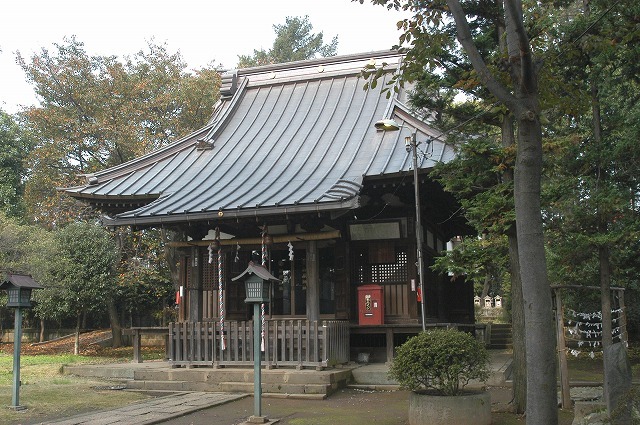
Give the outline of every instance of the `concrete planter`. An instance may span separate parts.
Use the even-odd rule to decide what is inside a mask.
[[[491,405],[490,394],[486,391],[474,393],[467,393],[462,395],[452,396],[445,396],[411,392],[410,396],[409,415],[409,425],[491,425]]]

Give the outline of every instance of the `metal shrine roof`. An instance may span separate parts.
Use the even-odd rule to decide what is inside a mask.
[[[119,225],[154,224],[223,217],[262,216],[274,214],[352,209],[358,207],[358,197],[365,178],[407,172],[412,166],[412,156],[405,151],[404,138],[417,130],[418,141],[440,134],[412,115],[404,104],[406,92],[401,88],[388,99],[383,91],[402,58],[396,51],[371,53],[327,58],[239,70],[223,76],[220,101],[206,126],[164,148],[118,166],[87,176],[85,185],[63,189],[68,194],[96,205],[124,211],[108,220],[106,224]],[[430,168],[438,161],[447,161],[453,157],[453,149],[436,139],[431,145],[432,155],[421,160],[420,168]],[[368,63],[386,71],[374,88],[362,90],[366,81],[360,74]],[[403,127],[397,132],[376,131],[373,124],[382,118],[393,118]]]

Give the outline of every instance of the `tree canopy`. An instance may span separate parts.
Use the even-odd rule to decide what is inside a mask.
[[[638,196],[637,172],[627,172],[637,168],[638,145],[631,135],[636,129],[637,62],[629,59],[637,54],[639,33],[637,29],[638,6],[632,2],[523,2],[485,3],[452,0],[423,3],[382,0],[372,2],[414,12],[413,16],[399,23],[407,57],[404,67],[406,79],[418,81],[412,101],[416,107],[428,107],[429,115],[446,130],[471,122],[472,139],[460,151],[462,157],[440,170],[441,180],[461,198],[466,215],[480,233],[508,228],[513,218],[509,197],[509,179],[503,180],[501,173],[515,164],[515,215],[523,276],[523,291],[530,313],[543,304],[550,307],[544,253],[551,259],[553,283],[575,282],[601,284],[603,315],[609,308],[603,299],[612,281],[623,287],[637,280],[620,272],[632,269],[627,247],[637,246]],[[544,380],[554,386],[555,376],[539,369],[544,363],[552,368],[552,334],[542,324],[550,312],[541,310],[528,314],[527,343],[536,346],[536,353],[527,353],[528,380],[536,384],[530,391],[529,419],[534,423],[556,423],[554,410],[547,409],[555,395],[545,389]],[[509,114],[517,132],[517,151],[496,151],[509,134]],[[492,132],[477,128],[483,122],[502,127],[501,144],[494,131],[495,146],[480,143]],[[469,266],[477,266],[487,254],[476,248],[457,257]],[[453,256],[440,262],[451,271],[457,259]],[[471,102],[453,102],[454,96],[462,91]],[[542,228],[549,243],[542,243]],[[521,238],[536,233],[536,238]]]
[[[32,143],[28,135],[16,118],[0,110],[0,210],[11,217],[22,218],[24,213],[23,195],[24,193],[24,180],[26,176],[25,160],[28,154],[31,149]]]
[[[29,213],[36,221],[60,225],[71,219],[82,217],[83,210],[73,201],[60,195],[55,188],[74,185],[78,174],[89,173],[125,162],[166,144],[197,129],[207,121],[219,96],[220,75],[216,69],[211,68],[188,72],[179,52],[170,54],[164,45],[150,44],[132,57],[119,58],[115,56],[91,56],[85,51],[84,44],[73,37],[60,44],[56,44],[53,53],[44,48],[28,60],[18,55],[18,60],[40,101],[40,107],[32,107],[23,112],[27,126],[37,143],[28,158],[29,177],[26,184],[25,199]]]
[[[0,158],[0,173],[5,176],[0,187],[5,203],[0,206],[10,214],[14,209],[24,223],[35,223],[39,226],[26,226],[2,216],[0,232],[0,262],[2,267],[20,269],[31,273],[47,286],[38,296],[36,312],[41,317],[61,323],[89,312],[103,321],[107,310],[113,329],[119,329],[119,320],[129,315],[135,320],[161,312],[172,292],[171,274],[163,260],[164,239],[152,230],[136,233],[121,228],[116,234],[118,243],[114,249],[114,237],[95,225],[98,212],[58,192],[57,188],[76,184],[77,175],[96,171],[125,162],[187,135],[206,123],[219,96],[220,74],[214,66],[188,72],[179,52],[169,52],[165,46],[151,43],[131,57],[88,55],[83,43],[72,37],[55,44],[53,50],[44,49],[27,59],[18,54],[17,58],[40,101],[40,105],[30,107],[13,117],[1,114],[0,143],[3,148]],[[114,330],[114,343],[118,336]],[[76,270],[83,263],[86,267]]]

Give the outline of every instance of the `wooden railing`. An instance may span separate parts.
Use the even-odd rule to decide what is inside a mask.
[[[265,320],[264,350],[261,361],[266,367],[293,366],[298,368],[309,367],[322,368],[349,361],[349,323],[345,321],[314,321],[291,319],[275,320]],[[172,365],[249,366],[254,364],[253,353],[253,321],[225,321],[224,326],[224,349],[222,349],[220,322],[191,322],[169,323],[169,361]]]

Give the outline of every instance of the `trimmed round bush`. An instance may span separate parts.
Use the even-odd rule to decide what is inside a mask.
[[[397,353],[388,374],[404,388],[416,392],[428,390],[441,395],[457,395],[473,379],[484,381],[489,377],[488,368],[489,356],[485,347],[470,334],[454,329],[433,329],[419,334],[409,339],[402,345],[397,348]]]

